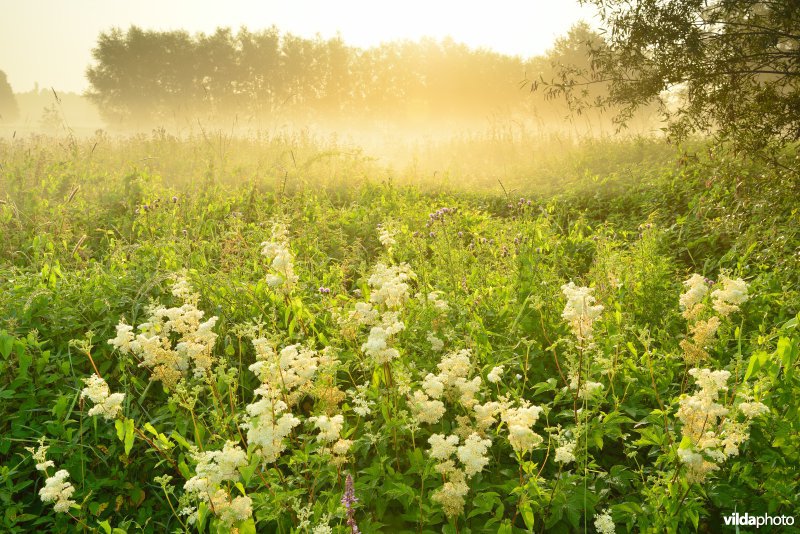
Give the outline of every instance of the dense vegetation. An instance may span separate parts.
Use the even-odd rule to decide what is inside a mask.
[[[425,149],[407,164],[389,168],[354,148],[321,143],[306,135],[242,140],[223,136],[179,139],[159,133],[122,140],[30,138],[0,141],[0,499],[3,531],[123,531],[357,532],[446,532],[699,531],[716,531],[732,512],[800,517],[798,406],[800,220],[797,177],[699,144],[688,147],[678,159],[659,140],[583,141],[556,153],[552,145],[490,135]]]

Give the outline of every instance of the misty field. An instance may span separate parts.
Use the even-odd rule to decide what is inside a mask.
[[[678,151],[659,139],[528,139],[505,130],[376,152],[302,132],[234,138],[221,132],[178,138],[159,131],[127,138],[5,137],[0,141],[0,528],[6,532],[421,532],[718,532],[733,513],[800,519],[799,311],[800,307],[800,192],[796,175],[696,142]]]

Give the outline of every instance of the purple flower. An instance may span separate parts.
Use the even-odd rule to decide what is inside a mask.
[[[351,534],[360,534],[360,531],[357,525],[354,517],[355,513],[353,506],[359,500],[355,495],[353,480],[352,475],[348,473],[345,483],[345,490],[340,502],[346,507],[346,513],[347,519],[346,523],[350,528]]]
[[[320,294],[326,295],[330,293],[331,291],[331,289],[326,287],[321,286],[318,290]]]

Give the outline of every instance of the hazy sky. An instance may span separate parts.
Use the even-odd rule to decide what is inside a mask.
[[[249,0],[0,0],[0,70],[5,71],[15,92],[29,91],[37,81],[41,87],[80,92],[87,88],[84,72],[91,61],[91,51],[100,32],[115,26],[125,29],[133,24],[150,30],[186,29],[191,32],[212,32],[217,26],[246,27],[256,30],[275,25],[282,31],[306,37],[334,37],[338,31],[347,44],[365,47],[396,39],[417,39],[423,36],[441,38],[448,36],[472,46],[491,48],[500,52],[524,56],[540,54],[549,48],[555,37],[565,34],[571,25],[581,19],[589,20],[593,12],[579,6],[577,0],[499,0],[487,1],[451,0]]]

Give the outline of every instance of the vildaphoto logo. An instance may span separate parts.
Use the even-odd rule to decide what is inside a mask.
[[[779,515],[773,516],[768,514],[758,515],[752,515],[748,513],[741,514],[737,512],[722,517],[726,526],[754,526],[758,528],[765,526],[793,526],[795,523],[795,518],[792,516]]]

